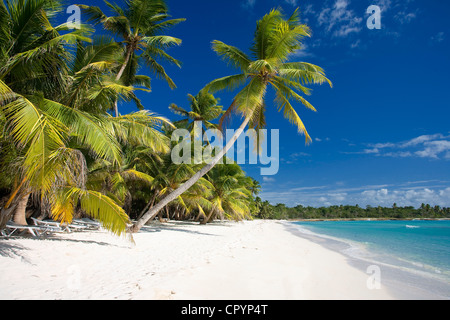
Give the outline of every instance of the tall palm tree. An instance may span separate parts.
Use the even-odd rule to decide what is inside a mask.
[[[234,113],[238,113],[244,117],[244,121],[223,149],[213,160],[179,188],[170,194],[147,212],[141,219],[134,224],[131,230],[136,233],[148,220],[153,218],[161,208],[187,190],[214,167],[232,146],[237,139],[248,125],[253,128],[264,126],[265,94],[269,86],[275,90],[278,111],[282,111],[284,116],[298,128],[299,132],[305,134],[307,144],[311,139],[303,123],[291,103],[291,99],[301,103],[311,110],[315,110],[313,106],[302,96],[297,91],[309,95],[311,90],[303,85],[312,84],[332,83],[326,77],[322,68],[306,62],[289,62],[289,58],[293,53],[302,48],[301,41],[304,37],[310,37],[309,27],[300,23],[298,8],[287,20],[279,9],[274,9],[263,17],[257,24],[254,41],[250,49],[251,56],[236,48],[219,41],[213,41],[213,50],[231,65],[239,70],[238,74],[233,75],[214,80],[205,87],[213,93],[226,88],[235,89],[240,86],[245,86],[235,97],[231,106],[222,118],[224,119]]]
[[[110,3],[104,0],[105,4],[113,11],[114,16],[108,16],[97,6],[79,5],[89,16],[88,22],[92,21],[96,24],[101,24],[105,30],[109,31],[114,35],[123,38],[123,61],[117,72],[116,77],[117,81],[121,80],[124,85],[132,85],[136,80],[136,73],[140,62],[145,63],[156,76],[165,80],[172,89],[176,87],[175,83],[167,74],[163,66],[157,61],[160,60],[171,63],[179,67],[181,66],[181,62],[166,53],[166,49],[181,44],[180,39],[165,35],[161,35],[162,32],[186,19],[169,19],[168,8],[165,0],[129,0],[125,1],[125,8]],[[114,110],[115,116],[119,116],[118,106],[116,101]],[[145,83],[148,88],[149,86],[148,78]]]

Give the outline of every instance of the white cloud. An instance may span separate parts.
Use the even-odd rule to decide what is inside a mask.
[[[394,202],[399,206],[409,206],[418,207],[423,203],[433,205],[446,206],[450,205],[449,194],[450,196],[450,187],[438,190],[434,190],[425,187],[418,189],[394,190],[385,189],[365,191],[361,193],[361,201],[374,206],[392,206]]]
[[[350,0],[336,0],[332,7],[327,7],[323,8],[318,17],[318,21],[319,25],[326,27],[327,32],[331,32],[333,36],[338,37],[346,37],[352,33],[359,33],[362,29],[362,20],[363,20],[360,16],[356,15],[354,11],[349,8]]]
[[[263,180],[264,183],[268,183],[275,182],[275,179],[274,178],[270,178],[270,177],[265,176],[264,175]]]
[[[416,157],[434,159],[441,159],[450,160],[450,137],[439,133],[440,134],[422,135],[407,141],[396,143],[389,142],[385,143],[367,144],[371,148],[367,148],[357,152],[344,152],[348,154],[372,154],[378,156],[403,158],[410,157]]]
[[[241,5],[245,8],[253,8],[256,2],[256,0],[244,0],[243,4]]]
[[[292,6],[296,6],[298,5],[298,1],[296,0],[285,0],[286,3],[292,5]]]
[[[273,204],[280,203],[284,203],[289,206],[295,206],[300,204],[304,206],[311,206],[315,207],[337,205],[360,205],[362,208],[368,205],[375,206],[391,207],[395,203],[399,206],[408,206],[419,207],[423,203],[433,205],[438,205],[444,207],[450,207],[450,187],[446,181],[436,185],[430,184],[437,181],[416,181],[393,185],[381,185],[348,187],[347,188],[334,185],[314,187],[304,187],[292,188],[288,190],[279,190],[280,186],[277,184],[277,190],[273,191],[268,191],[264,190],[260,195],[262,199],[270,201]]]
[[[424,143],[425,149],[420,151],[416,151],[418,152],[414,153],[420,157],[438,159],[440,154],[447,151],[447,154],[450,150],[450,141],[440,140],[436,141],[428,141]],[[448,155],[446,154],[445,158]]]
[[[306,15],[315,15],[316,13],[316,11],[314,9],[312,4],[307,4],[309,5],[303,5],[302,10],[303,14]]]
[[[304,152],[297,152],[289,155],[288,159],[282,159],[284,160],[286,164],[292,164],[297,162],[298,160],[303,159],[310,157],[312,155]]]
[[[382,155],[386,157],[404,158],[413,156],[413,154],[411,152],[407,151],[404,152],[401,151],[397,152],[389,152]]]
[[[391,5],[392,5],[392,1],[390,0],[377,0],[372,4],[379,6],[381,8],[382,12],[385,12],[390,9]]]
[[[416,138],[414,138],[408,141],[401,144],[401,147],[405,147],[414,146],[425,143],[425,142],[430,141],[437,139],[441,139],[444,138],[444,135],[440,134],[435,134],[433,135],[423,135]]]
[[[302,43],[302,48],[294,52],[289,56],[293,59],[298,58],[315,57],[315,54],[310,51],[309,45],[305,44],[307,43]]]
[[[357,41],[351,44],[351,47],[352,49],[357,48],[360,46],[361,42],[361,41],[359,38]]]
[[[409,23],[415,19],[417,17],[418,11],[414,12],[399,11],[395,16],[394,15],[395,20],[399,22],[401,24],[405,24]]]
[[[431,39],[433,42],[437,42],[439,43],[444,41],[445,39],[445,34],[444,32],[440,32],[435,35],[436,36],[431,37]]]
[[[342,39],[348,39],[347,45],[353,50],[350,54],[356,54],[357,50],[363,50],[367,48],[367,41],[363,42],[360,38],[366,28],[366,20],[368,16],[365,10],[361,10],[361,1],[343,0],[326,0],[322,1],[315,1],[313,5],[311,0],[308,4],[301,2],[302,18],[314,31],[320,31],[322,41],[319,45],[334,46],[343,43]],[[373,32],[370,34],[380,34],[391,37],[399,37],[404,33],[405,26],[418,19],[420,12],[414,0],[372,0],[367,3],[366,9],[370,5],[378,5],[381,9],[382,31],[378,32]],[[444,32],[435,35],[433,42],[443,41]]]

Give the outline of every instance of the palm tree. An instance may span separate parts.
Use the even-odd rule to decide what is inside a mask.
[[[0,121],[3,126],[1,142],[9,145],[7,154],[2,154],[2,169],[8,169],[13,177],[6,181],[11,192],[0,213],[0,229],[15,213],[17,221],[26,224],[25,215],[26,204],[31,193],[39,195],[42,201],[50,202],[52,217],[63,222],[71,222],[75,206],[79,206],[89,215],[102,221],[106,228],[118,234],[125,232],[128,218],[123,209],[111,198],[98,191],[86,188],[87,171],[86,158],[90,157],[119,167],[123,158],[120,141],[137,141],[155,149],[168,150],[161,135],[156,134],[155,123],[168,121],[144,111],[116,118],[110,116],[100,109],[93,114],[83,110],[82,106],[93,101],[104,103],[106,110],[113,104],[107,96],[133,98],[134,87],[121,85],[111,81],[107,66],[113,65],[112,45],[106,44],[87,50],[81,50],[80,41],[90,42],[85,28],[70,32],[64,24],[54,28],[48,18],[58,13],[53,9],[59,2],[48,0],[15,0],[0,4],[0,57],[2,64],[0,71]],[[78,45],[75,63],[72,60],[68,44]],[[79,62],[86,56],[91,58]],[[61,36],[60,31],[68,32]]]
[[[49,97],[62,94],[67,77],[68,68],[66,62],[70,58],[70,54],[65,48],[64,44],[73,44],[77,41],[91,42],[87,35],[88,30],[83,26],[79,29],[72,30],[68,29],[67,23],[56,26],[52,26],[52,19],[59,10],[60,4],[58,0],[10,0],[5,3],[0,1],[0,79],[9,86],[11,90],[25,94],[33,93],[37,91],[45,92]]]
[[[148,220],[153,218],[161,208],[187,190],[199,179],[209,172],[223,157],[248,125],[253,128],[264,127],[265,94],[269,86],[275,90],[278,111],[283,111],[283,116],[296,126],[300,133],[305,134],[307,144],[311,139],[303,123],[291,103],[291,98],[312,110],[316,109],[302,96],[297,91],[307,95],[310,94],[310,90],[303,85],[310,84],[321,84],[326,82],[331,84],[320,67],[304,62],[288,62],[290,55],[302,48],[301,41],[304,37],[310,36],[309,28],[300,22],[298,8],[287,20],[279,9],[274,9],[258,21],[253,44],[250,49],[253,58],[237,48],[218,41],[213,41],[213,50],[231,65],[239,70],[238,74],[217,79],[208,84],[205,89],[215,92],[226,88],[233,89],[245,84],[243,89],[236,95],[231,106],[221,119],[225,119],[234,113],[238,113],[244,117],[244,121],[222,151],[209,164],[204,167],[178,189],[173,192],[151,209],[130,229],[136,233]]]
[[[156,76],[165,80],[172,89],[176,87],[175,83],[167,74],[163,66],[156,60],[162,60],[173,64],[179,67],[181,66],[181,62],[166,53],[166,49],[181,44],[181,40],[167,35],[161,35],[162,32],[186,19],[169,19],[168,8],[164,0],[129,0],[125,1],[125,8],[110,3],[104,0],[105,4],[113,11],[114,15],[110,17],[103,13],[99,7],[84,5],[79,5],[89,16],[88,22],[91,21],[97,24],[102,24],[103,28],[111,32],[112,34],[123,38],[123,61],[117,72],[115,80],[117,81],[121,80],[123,84],[127,86],[133,84],[137,80],[145,84],[149,89],[149,79],[136,79],[136,73],[140,62],[144,62]],[[119,112],[116,101],[114,110],[115,116],[119,116]]]
[[[58,131],[62,127],[59,123],[42,115],[36,107],[48,97],[61,96],[66,83],[68,70],[66,60],[70,57],[65,49],[65,44],[90,40],[83,35],[84,29],[77,30],[61,35],[60,32],[68,31],[65,24],[53,27],[51,23],[51,18],[57,11],[58,1],[42,0],[15,1],[0,2],[0,110],[4,124],[4,136],[11,143],[16,143],[16,159],[9,159],[4,168],[9,168],[13,164],[16,170],[11,172],[18,173],[10,186],[14,191],[9,199],[3,207],[0,219],[2,227],[17,207],[24,210],[30,191],[30,181],[34,179],[39,180],[39,174],[24,174],[24,167],[31,167],[33,162],[37,159],[37,153],[48,155],[63,143]],[[44,161],[40,161],[34,168],[38,171]]]
[[[225,217],[236,220],[241,220],[250,217],[250,211],[249,206],[251,202],[252,193],[249,189],[252,183],[252,179],[246,176],[244,172],[238,164],[218,164],[207,174],[208,180],[213,184],[212,193],[210,200],[212,207],[209,214],[202,222],[203,225],[213,220],[215,215],[219,215],[221,217]]]
[[[183,164],[177,165],[172,162],[170,153],[162,154],[158,154],[146,152],[146,150],[142,150],[139,154],[140,162],[142,162],[142,171],[153,177],[153,181],[150,183],[152,194],[151,198],[146,207],[145,210],[152,207],[160,201],[167,194],[177,189],[195,173],[198,169],[199,165]],[[206,179],[202,178],[189,190],[182,194],[166,205],[166,211],[171,207],[175,207],[177,213],[182,210],[188,214],[195,210],[202,212],[211,208],[211,204],[208,200],[212,186],[210,182]],[[144,211],[140,214],[142,215],[147,211]]]
[[[179,128],[184,128],[192,132],[194,131],[195,123],[196,121],[200,121],[206,130],[209,129],[218,129],[217,125],[211,122],[222,116],[224,112],[222,106],[218,105],[218,100],[210,93],[202,89],[196,96],[188,95],[190,103],[190,111],[173,104],[169,105],[169,109],[173,112],[185,118],[181,120],[174,122],[174,125]]]
[[[93,162],[89,169],[87,186],[94,190],[107,194],[117,202],[123,206],[125,202],[130,203],[132,198],[130,190],[132,184],[140,183],[146,186],[152,186],[154,178],[148,174],[147,166],[144,162],[152,155],[167,154],[169,150],[169,138],[165,136],[158,130],[162,125],[173,126],[166,118],[157,116],[147,111],[138,112],[109,119],[115,128],[115,135],[121,142],[122,155],[120,163],[112,163],[102,159]]]

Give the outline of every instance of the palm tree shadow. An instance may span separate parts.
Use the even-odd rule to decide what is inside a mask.
[[[155,223],[150,224],[152,225],[147,225],[142,228],[139,232],[140,233],[149,233],[166,231],[170,231],[181,232],[199,235],[215,236],[219,236],[217,234],[201,232],[196,230],[192,230],[181,228],[184,226],[189,226],[198,225],[198,223],[187,222],[187,221],[180,222],[176,221],[178,222]]]
[[[12,242],[0,241],[0,256],[4,257],[11,258],[19,257],[24,258],[24,256],[20,254],[23,250],[27,249],[23,246],[19,244],[13,243]]]
[[[21,253],[31,249],[26,247],[20,244],[8,241],[0,241],[0,256],[10,258],[14,258],[18,257],[26,259],[25,255]],[[120,247],[122,246],[111,243],[101,241],[89,240],[74,239],[60,238],[56,236],[47,236],[44,240],[51,241],[55,241],[67,243],[77,243],[94,244],[102,246],[116,247]],[[35,241],[42,241],[43,239],[26,238]]]

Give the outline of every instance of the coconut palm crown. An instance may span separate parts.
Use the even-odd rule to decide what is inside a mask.
[[[318,66],[305,62],[289,62],[290,57],[303,47],[301,41],[306,37],[311,37],[311,31],[307,25],[300,23],[300,16],[298,8],[287,20],[280,9],[274,9],[266,15],[257,23],[250,55],[235,47],[216,40],[212,42],[212,48],[218,55],[230,65],[240,71],[240,73],[217,79],[209,83],[206,87],[210,92],[214,92],[225,89],[234,89],[242,85],[246,85],[237,95],[232,104],[220,121],[221,125],[235,112],[242,114],[245,118],[249,118],[249,127],[254,128],[260,128],[265,126],[265,105],[264,98],[268,85],[275,90],[276,97],[275,101],[279,112],[283,111],[283,116],[298,128],[299,132],[305,135],[307,143],[312,142],[304,124],[291,103],[292,100],[301,103],[312,111],[317,111],[302,95],[310,95],[312,90],[304,86],[308,84],[320,84],[327,83],[332,86],[331,81],[326,77],[323,69]]]
[[[87,21],[102,25],[104,29],[123,39],[122,43],[124,50],[123,60],[117,72],[116,80],[121,80],[124,85],[139,84],[144,86],[150,89],[150,78],[141,76],[137,78],[136,73],[140,63],[145,64],[157,77],[166,81],[172,89],[176,88],[174,81],[168,76],[164,68],[158,61],[165,61],[180,67],[182,63],[171,56],[166,52],[168,48],[181,44],[181,39],[161,34],[168,29],[185,20],[184,18],[176,19],[169,19],[168,8],[165,0],[131,0],[125,1],[124,8],[104,0],[104,2],[113,12],[113,16],[107,16],[99,7],[80,4],[79,6],[89,17]],[[116,102],[115,111],[116,118],[119,114]]]

